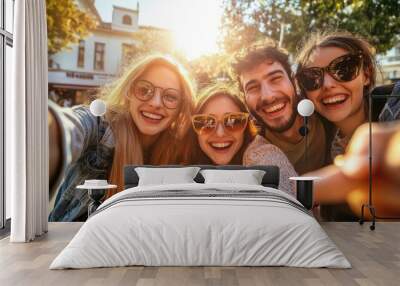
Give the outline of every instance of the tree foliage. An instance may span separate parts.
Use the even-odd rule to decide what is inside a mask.
[[[134,33],[134,37],[137,41],[136,54],[140,54],[157,53],[176,55],[177,53],[175,49],[175,45],[172,34],[170,31],[162,29],[150,27],[141,27],[138,31]]]
[[[81,39],[85,37],[89,34],[89,30],[95,28],[97,24],[95,20],[91,15],[80,10],[73,0],[65,0],[61,1],[57,0],[46,0],[47,23],[48,37],[48,53],[51,55],[65,49],[71,44],[76,43]]]
[[[303,38],[311,32],[319,30],[344,30],[358,34],[369,40],[381,54],[392,47],[398,39],[400,32],[400,1],[396,0],[314,0],[307,1],[303,0],[224,0],[224,16],[222,21],[223,39],[220,44],[228,52],[234,52],[245,45],[264,37],[271,37],[277,41],[281,41],[281,31],[284,35],[282,45],[293,53]]]
[[[213,82],[218,81],[230,81],[234,80],[232,77],[230,69],[233,55],[228,53],[214,53],[216,54],[206,55],[202,56],[190,62],[190,67],[193,74],[195,78],[199,88],[202,88]]]
[[[134,32],[133,38],[137,41],[135,48],[135,58],[154,53],[158,53],[166,55],[170,55],[176,59],[186,67],[188,67],[189,62],[182,52],[177,49],[173,33],[169,30],[154,27],[150,27],[142,26],[138,31]]]

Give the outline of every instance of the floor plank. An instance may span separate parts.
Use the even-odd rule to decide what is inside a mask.
[[[81,226],[81,223],[49,223],[49,233],[31,243],[10,243],[8,238],[0,239],[0,285],[4,286],[31,285],[64,285],[68,286],[77,285],[125,285],[148,286],[179,286],[183,285],[206,286],[226,285],[231,286],[298,285],[312,286],[323,285],[365,285],[384,286],[398,285],[398,273],[400,273],[400,222],[378,222],[376,231],[370,231],[368,224],[361,226],[356,223],[336,222],[326,222],[321,224],[330,237],[343,252],[352,264],[353,269],[315,269],[280,267],[128,267],[75,270],[64,270],[50,271],[48,267],[57,254],[62,250]]]

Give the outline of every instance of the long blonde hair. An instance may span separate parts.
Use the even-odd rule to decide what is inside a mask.
[[[109,123],[114,135],[115,143],[114,157],[109,176],[110,182],[118,186],[117,190],[108,194],[110,196],[118,192],[123,190],[124,183],[123,172],[124,166],[130,164],[150,164],[159,165],[180,163],[180,157],[179,148],[182,144],[182,140],[190,126],[190,121],[193,108],[193,101],[194,89],[193,84],[186,70],[178,63],[170,57],[162,55],[150,55],[136,62],[131,66],[127,68],[123,75],[108,86],[103,89],[101,97],[106,103],[107,107],[106,119]],[[129,109],[129,103],[126,98],[125,94],[127,94],[132,83],[151,67],[157,65],[166,66],[176,73],[180,81],[183,98],[177,117],[166,130],[162,131],[159,137],[152,147],[148,160],[144,160],[143,152],[140,139],[140,133],[131,116]]]

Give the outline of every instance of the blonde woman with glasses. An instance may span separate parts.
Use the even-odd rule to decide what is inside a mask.
[[[88,106],[78,106],[71,109],[63,109],[50,105],[49,120],[50,143],[60,149],[53,153],[60,156],[50,156],[50,166],[58,170],[54,184],[56,190],[54,195],[55,199],[54,208],[50,214],[49,221],[67,221],[84,220],[87,215],[88,195],[84,192],[75,190],[76,186],[83,183],[85,179],[108,179],[109,182],[118,186],[117,192],[123,189],[123,169],[126,164],[152,164],[157,165],[182,163],[180,148],[183,144],[182,140],[190,127],[192,110],[193,84],[187,73],[179,63],[167,57],[159,55],[152,55],[138,61],[132,66],[117,80],[103,90],[101,97],[106,103],[107,113],[101,118],[99,126],[95,117],[90,112]],[[99,144],[96,137],[98,127],[100,133]],[[96,149],[98,143],[100,151],[98,159]]]

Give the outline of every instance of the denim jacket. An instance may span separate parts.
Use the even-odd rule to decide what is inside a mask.
[[[397,120],[400,120],[400,82],[396,82],[394,87],[392,91],[391,95],[396,97],[389,97],[387,101],[379,116],[379,121],[381,122],[385,122]]]
[[[114,151],[114,136],[108,123],[104,118],[100,118],[99,125],[96,117],[92,115],[88,107],[84,106],[78,106],[71,108],[62,108],[58,106],[53,102],[49,102],[49,108],[53,113],[61,130],[62,135],[63,165],[54,190],[55,195],[54,207],[49,216],[49,221],[70,221],[85,220],[87,216],[87,210],[89,199],[86,190],[75,189],[77,185],[83,184],[86,179],[107,179],[108,173],[111,167]],[[97,157],[97,136],[99,126],[99,153]]]

